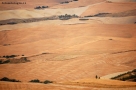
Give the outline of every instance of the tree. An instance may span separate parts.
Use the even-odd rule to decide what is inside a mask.
[[[46,80],[45,79],[44,84],[53,83],[52,81]]]
[[[30,82],[40,83],[40,80],[36,79],[29,81]]]
[[[10,79],[6,77],[2,77],[4,78],[0,79],[0,81],[4,81],[15,82],[21,82],[21,81],[14,79]]]
[[[98,78],[97,74],[96,76],[96,80]]]

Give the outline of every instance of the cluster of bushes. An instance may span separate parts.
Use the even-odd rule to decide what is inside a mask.
[[[13,25],[18,23],[16,22],[9,22],[6,24],[10,24]]]
[[[132,72],[136,72],[136,69],[135,69],[133,70],[132,71]]]
[[[81,20],[85,21],[86,20],[90,20],[86,18],[80,18],[82,19],[78,19]]]
[[[12,44],[10,44],[5,44],[2,46],[8,46]]]
[[[7,55],[3,56],[3,58],[13,58],[18,56],[20,55]]]
[[[119,79],[123,81],[124,81],[132,79],[136,80],[135,77],[136,79],[136,75],[132,75],[125,77]]]
[[[136,74],[136,69],[133,70],[122,74],[121,74],[117,76],[111,78],[111,79],[120,80],[124,81],[129,80],[136,82],[136,76],[135,72]],[[133,74],[132,75],[132,73],[133,73]]]
[[[46,80],[43,82],[39,81],[41,80],[35,79],[28,82],[38,83],[42,83],[46,84],[53,83],[53,81]]]
[[[112,3],[112,1],[105,1],[108,3]]]
[[[0,64],[14,63],[21,63],[30,62],[30,59],[29,61],[27,57],[24,57],[24,55],[21,55],[23,57],[19,57],[17,56],[20,56],[18,55],[3,55],[5,56],[0,56]],[[14,57],[18,57],[16,58]]]
[[[112,79],[116,79],[121,77],[127,74],[132,73],[130,72],[125,72],[127,73],[120,74],[116,76],[111,78]]]
[[[103,16],[107,15],[111,13],[98,13],[98,14],[85,16],[86,17],[105,17]]]
[[[46,84],[53,83],[53,81],[46,80],[43,82],[39,81],[41,80],[35,79],[28,82],[38,83],[42,83]],[[4,81],[13,82],[22,82],[20,80],[12,79],[6,78],[8,77],[4,77],[0,79],[0,81]]]
[[[14,79],[10,79],[6,77],[4,77],[0,79],[0,81],[4,81],[15,82],[21,82],[21,81]]]
[[[79,0],[75,0],[71,1],[66,1],[59,3],[62,4],[69,3],[74,1],[78,1]]]
[[[68,3],[72,1],[63,1],[65,2],[61,2],[61,4]]]
[[[48,6],[38,6],[33,9],[42,9],[50,7]]]
[[[66,15],[62,15],[58,16],[60,20],[67,20],[73,18],[78,18],[78,16],[74,14],[75,15],[71,15],[65,14]]]
[[[32,80],[28,82],[40,83],[40,80],[36,79]]]
[[[71,18],[76,18],[80,17],[74,14],[72,15],[64,14],[66,15],[52,16],[48,17],[36,18],[22,19],[12,19],[12,21],[10,21],[10,19],[2,21],[0,21],[0,25],[8,25],[6,24],[12,25],[20,23],[28,23],[41,21],[48,20],[57,20],[58,19],[63,20],[67,20]],[[48,6],[41,6],[43,7],[39,6],[34,9],[39,9],[48,8]],[[7,46],[12,44],[5,44],[2,46]]]
[[[3,55],[5,56],[0,56],[0,58],[14,58],[20,56],[21,55],[17,55]],[[24,54],[22,54],[21,56],[24,56]]]
[[[123,51],[112,53],[113,54],[124,53],[128,52],[132,52],[136,51],[136,50],[129,50],[127,51]]]
[[[10,60],[6,60],[4,61],[0,60],[0,64],[6,64],[10,62]]]

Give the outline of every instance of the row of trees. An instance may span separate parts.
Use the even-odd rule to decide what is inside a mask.
[[[20,56],[24,56],[24,54],[20,55],[8,55],[0,56],[0,58],[14,58]]]
[[[3,56],[3,58],[13,58],[18,56],[20,55],[7,55]]]
[[[131,73],[129,72],[125,72],[127,73],[120,74],[116,76],[111,78],[112,79],[117,79],[125,75]]]
[[[33,9],[42,9],[50,7],[48,6],[38,6]]]
[[[111,79],[120,80],[124,81],[129,80],[136,82],[136,69],[133,70],[122,74],[121,74],[111,78]]]
[[[67,20],[73,18],[78,18],[78,16],[74,14],[72,15],[64,14],[66,15],[62,15],[58,16],[60,20]]]
[[[35,79],[28,82],[39,83],[45,83],[43,84],[53,83],[53,81],[47,80],[43,81],[43,82],[38,79]]]
[[[0,81],[4,81],[15,82],[21,82],[21,81],[14,79],[10,79],[6,77],[4,77],[0,79]]]
[[[46,84],[53,83],[53,81],[47,80],[46,80],[43,82],[39,81],[41,80],[35,79],[28,82],[38,83],[42,83]],[[22,82],[20,80],[12,79],[6,78],[8,77],[4,77],[0,79],[0,81],[4,81],[13,82]]]
[[[60,3],[62,4],[69,3],[74,1],[78,1],[79,0],[75,0],[71,1],[66,1]]]
[[[136,82],[136,75],[132,75],[118,79],[124,81],[128,80],[133,79],[132,81]]]
[[[10,63],[10,60],[4,60],[6,61],[0,60],[0,64],[5,64]]]

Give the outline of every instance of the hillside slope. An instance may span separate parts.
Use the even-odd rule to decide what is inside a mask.
[[[134,24],[130,25],[113,25],[97,24],[99,25],[91,24],[93,25],[87,24],[81,24],[77,25],[47,25],[39,26],[31,28],[26,28],[15,30],[5,31],[1,31],[0,34],[1,38],[0,43],[0,50],[5,52],[0,53],[1,56],[6,55],[13,55],[11,54],[20,55],[24,54],[31,61],[27,63],[17,64],[6,64],[0,65],[0,77],[4,77],[6,76],[10,78],[14,78],[18,79],[22,81],[28,81],[35,78],[38,78],[42,80],[47,79],[56,81],[73,80],[81,79],[89,77],[93,78],[97,75],[102,76],[113,73],[123,71],[131,70],[135,68],[135,62],[132,62],[136,59],[135,54],[136,47],[135,49],[136,38],[135,29],[136,28]],[[50,53],[48,54],[44,54],[39,56],[31,57],[30,56],[42,54],[43,53]],[[5,44],[11,44],[8,46],[2,46]],[[105,69],[110,67],[110,69],[105,71]],[[27,72],[24,76],[23,72]],[[117,53],[121,51],[123,53]]]

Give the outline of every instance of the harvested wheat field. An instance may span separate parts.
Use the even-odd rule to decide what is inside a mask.
[[[2,4],[2,2],[8,2],[8,0],[2,0],[0,6],[0,71],[0,90],[64,90],[136,90],[136,24],[136,0],[38,0],[40,1],[34,0],[33,2],[29,0],[18,0],[18,2],[26,2],[26,4]]]

